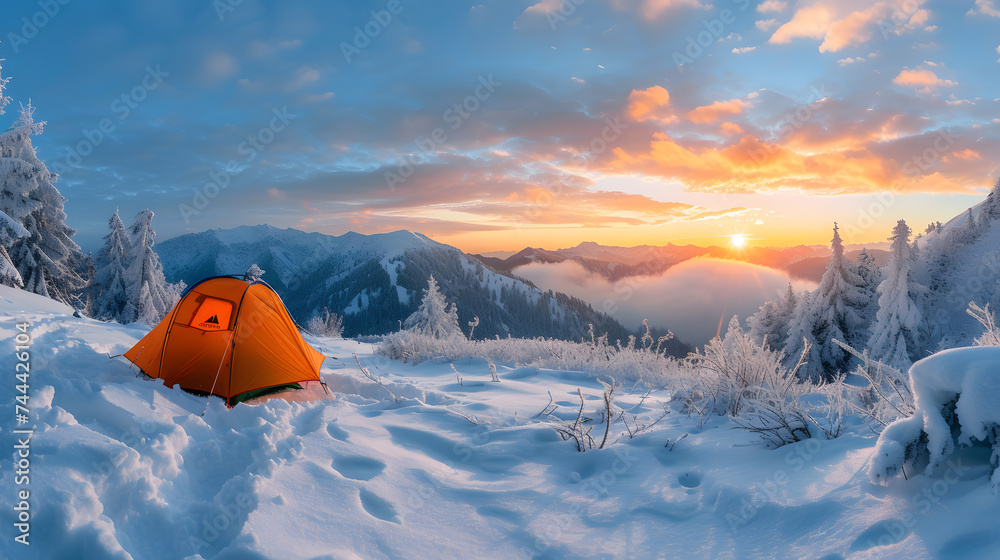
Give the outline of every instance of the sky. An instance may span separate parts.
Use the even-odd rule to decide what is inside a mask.
[[[165,0],[117,1],[43,0],[10,3],[0,24],[0,55],[12,102],[0,123],[6,128],[29,99],[46,128],[34,141],[40,158],[59,175],[69,222],[83,248],[96,250],[116,207],[126,220],[147,206],[154,211],[159,240],[213,228],[264,223],[332,234],[410,229],[470,252],[569,247],[588,240],[611,245],[724,244],[732,233],[764,246],[828,243],[836,220],[847,243],[884,241],[897,219],[906,218],[917,233],[933,220],[945,221],[981,200],[1000,173],[1000,1],[706,0],[504,0],[477,2],[414,0],[357,1]]]

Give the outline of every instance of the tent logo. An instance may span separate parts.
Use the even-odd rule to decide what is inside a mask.
[[[198,327],[208,330],[213,330],[217,329],[221,330],[220,322],[217,314],[213,315],[204,321],[199,324]]]

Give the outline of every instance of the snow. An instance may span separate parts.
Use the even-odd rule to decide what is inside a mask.
[[[1000,539],[994,529],[1000,506],[983,481],[989,458],[956,450],[960,468],[952,478],[912,473],[883,487],[869,483],[866,470],[875,439],[854,434],[834,440],[808,440],[773,450],[747,445],[753,438],[720,416],[703,425],[675,410],[649,431],[634,438],[612,432],[609,448],[581,453],[556,435],[551,422],[573,421],[583,392],[588,416],[597,408],[604,387],[583,373],[497,365],[501,382],[492,384],[487,362],[470,358],[453,361],[464,381],[460,386],[448,362],[432,360],[413,366],[373,355],[372,346],[349,340],[306,337],[329,357],[320,372],[334,394],[333,400],[297,404],[275,399],[256,406],[238,404],[234,409],[137,377],[127,362],[104,355],[122,353],[146,333],[144,328],[73,317],[68,306],[22,291],[0,286],[0,363],[12,371],[15,317],[32,321],[31,546],[14,543],[9,530],[0,544],[0,558],[174,559],[483,558],[993,558]],[[947,352],[916,364],[918,378],[928,362],[927,391],[953,391],[957,380],[930,371],[968,371],[960,385],[997,399],[984,366],[1000,349]],[[670,395],[625,387],[616,401],[647,423],[661,414]],[[0,492],[7,504],[15,492],[10,459],[0,463]],[[0,418],[13,419],[14,383],[0,384]],[[398,404],[359,373],[353,354],[401,399]],[[967,411],[986,423],[997,416],[970,399]],[[0,445],[12,453],[11,420],[3,420]],[[536,417],[550,398],[560,407],[549,419]]]

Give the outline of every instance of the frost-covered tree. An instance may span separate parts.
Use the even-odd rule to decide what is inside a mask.
[[[878,298],[878,310],[876,316],[876,323],[872,325],[868,346],[872,357],[905,372],[912,363],[913,358],[919,356],[920,348],[920,332],[922,317],[917,301],[925,289],[912,279],[909,239],[910,229],[903,220],[899,220],[893,231],[890,259],[883,269],[883,280],[877,288]]]
[[[12,246],[14,241],[28,236],[29,234],[19,221],[14,219],[4,212],[0,210],[0,285],[23,288],[23,282],[19,272],[13,263],[6,249]],[[0,76],[0,115],[5,114],[5,107],[10,99],[3,94],[8,79]]]
[[[2,74],[2,64],[0,64],[0,115],[4,114],[6,105],[10,102],[10,98],[5,96],[4,91],[9,78],[4,78]]]
[[[784,347],[788,334],[788,329],[796,308],[798,297],[790,283],[785,294],[775,301],[765,303],[756,314],[750,317],[747,322],[750,328],[750,335],[755,344],[763,346],[766,341],[767,346],[776,350],[780,350]]]
[[[265,271],[256,264],[252,264],[247,270],[244,275],[244,280],[251,282],[261,279]]]
[[[813,310],[812,301],[815,296],[815,292],[804,292],[799,299],[788,326],[784,350],[786,367],[791,370],[802,356],[803,352],[808,348],[805,358],[805,364],[798,370],[798,375],[803,378],[818,378],[822,376],[822,362],[814,335],[816,318]]]
[[[812,360],[802,370],[803,374],[813,378],[830,378],[838,372],[847,370],[850,356],[838,345],[834,343],[834,339],[851,343],[863,341],[867,325],[864,320],[864,308],[867,302],[862,288],[863,282],[853,262],[846,258],[838,227],[835,222],[831,245],[832,255],[818,287],[812,295],[809,308],[803,310],[804,321],[811,321],[814,349],[820,359],[818,363]],[[791,360],[795,355],[786,348],[786,353]]]
[[[953,234],[955,243],[964,244],[974,241],[978,236],[980,232],[979,227],[971,208],[967,210],[966,218],[961,227],[955,229]]]
[[[404,329],[437,338],[448,338],[454,336],[464,336],[459,326],[457,308],[455,304],[448,305],[444,296],[440,291],[436,279],[431,275],[428,280],[428,286],[418,309],[403,322]]]
[[[859,255],[856,267],[856,271],[861,281],[859,287],[864,295],[864,304],[860,310],[864,324],[870,324],[874,319],[875,310],[877,299],[876,294],[876,290],[880,280],[880,270],[872,254],[863,248]],[[867,340],[867,333],[864,333],[862,337],[865,343]]]
[[[121,322],[127,322],[123,314],[129,302],[126,282],[127,272],[130,267],[130,259],[131,241],[127,230],[117,210],[109,220],[109,234],[104,237],[105,243],[94,260],[95,271],[93,280],[86,290],[90,300],[91,316],[104,320],[115,320]]]
[[[988,222],[995,219],[1000,218],[1000,178],[998,178],[994,186],[984,202],[979,215],[980,217],[980,221]]]
[[[128,303],[122,317],[125,322],[141,322],[152,325],[162,319],[178,300],[183,286],[168,283],[165,278],[162,266],[156,253],[153,248],[155,235],[152,225],[154,213],[147,209],[138,213],[135,221],[129,230],[131,259],[129,267],[126,273],[126,284]]]
[[[85,277],[89,260],[72,238],[76,231],[65,224],[64,199],[53,183],[58,179],[37,157],[30,138],[41,133],[44,123],[34,121],[34,108],[29,104],[21,108],[19,117],[9,129],[0,135],[0,212],[9,217],[4,222],[17,222],[27,234],[17,239],[5,239],[4,243],[9,260],[17,269],[26,290],[67,303],[77,302],[78,291],[87,284]]]

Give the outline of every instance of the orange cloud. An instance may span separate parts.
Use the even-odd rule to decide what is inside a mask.
[[[727,121],[720,124],[720,128],[721,132],[728,135],[743,135],[743,129],[737,124]]]
[[[798,9],[792,19],[777,29],[768,42],[776,44],[786,44],[797,38],[824,39],[819,47],[819,52],[834,52],[870,41],[877,27],[882,33],[901,34],[925,28],[931,14],[926,9],[917,9],[927,0],[893,0],[876,2],[866,6],[864,10],[854,10],[850,7],[859,3],[827,0],[821,0],[810,5]]]
[[[742,114],[743,110],[752,106],[751,104],[741,99],[732,99],[727,101],[716,101],[709,105],[698,107],[686,114],[686,117],[690,122],[700,124],[714,122],[726,116]]]
[[[953,156],[967,161],[980,160],[983,158],[978,152],[968,148],[960,152],[954,152]],[[948,160],[947,156],[945,159]]]
[[[827,30],[834,19],[834,15],[832,9],[822,2],[817,3],[798,10],[790,21],[778,28],[768,41],[774,44],[786,44],[797,38],[805,38],[820,39],[826,34]]]
[[[921,93],[928,93],[939,87],[953,87],[958,83],[950,80],[942,80],[932,71],[925,69],[903,69],[892,82],[904,86],[911,87],[915,90]]]
[[[660,133],[653,136],[648,153],[630,153],[621,147],[614,150],[615,159],[608,166],[619,172],[644,173],[680,181],[692,190],[729,193],[770,192],[785,190],[807,191],[818,194],[842,194],[875,192],[891,188],[904,177],[898,165],[863,149],[827,152],[812,154],[801,153],[780,145],[765,142],[752,135],[743,136],[737,143],[723,147],[685,147],[666,134]]]
[[[677,118],[672,112],[670,105],[670,93],[661,86],[653,86],[644,90],[633,90],[628,97],[628,106],[625,112],[631,120],[638,121],[652,120],[663,122],[676,122]]]
[[[873,29],[870,24],[876,19],[881,10],[876,6],[864,11],[856,11],[844,18],[831,23],[819,48],[819,52],[835,52],[848,46],[864,43],[871,38]]]

